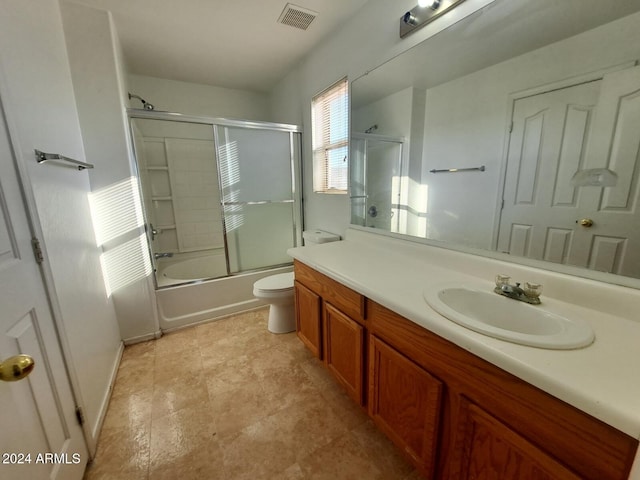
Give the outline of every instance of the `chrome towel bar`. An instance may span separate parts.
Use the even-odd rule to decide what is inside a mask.
[[[50,161],[63,161],[77,166],[78,170],[90,169],[94,168],[94,165],[69,158],[59,154],[47,153],[35,149],[35,156],[38,163],[39,164]]]
[[[478,167],[462,168],[439,169],[433,169],[428,172],[433,173],[440,173],[445,172],[449,173],[467,171],[480,171],[484,172],[485,170],[485,166],[483,165]]]

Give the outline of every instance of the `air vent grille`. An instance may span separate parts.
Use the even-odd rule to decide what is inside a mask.
[[[284,9],[278,20],[279,23],[297,28],[299,29],[306,30],[312,22],[317,17],[317,12],[312,11],[292,4],[287,4]]]

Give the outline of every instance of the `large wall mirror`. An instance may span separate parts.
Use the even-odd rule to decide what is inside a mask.
[[[534,259],[583,269],[619,275],[620,283],[638,285],[623,278],[640,278],[640,66],[640,0],[499,0],[351,82],[352,120],[350,170],[351,224],[426,239],[450,247],[497,253],[502,258]]]

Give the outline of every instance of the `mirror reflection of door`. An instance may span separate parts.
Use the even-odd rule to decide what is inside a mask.
[[[636,67],[605,75],[603,80],[581,84],[519,99],[514,104],[503,200],[497,250],[517,255],[633,276],[640,274],[640,254],[630,246],[640,241],[639,217],[637,208],[640,116],[640,68]],[[615,186],[574,186],[571,181],[575,172],[595,168],[608,168],[616,173],[618,180]]]

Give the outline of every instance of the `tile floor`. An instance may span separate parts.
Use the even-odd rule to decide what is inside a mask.
[[[374,426],[363,411],[347,397],[318,360],[309,354],[294,334],[272,335],[266,329],[267,309],[261,309],[168,334],[157,340],[134,345],[125,349],[94,461],[87,470],[84,480],[193,479],[203,480],[282,479],[418,480],[422,478],[400,455],[398,451]]]

